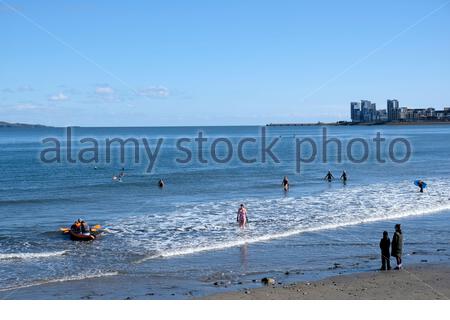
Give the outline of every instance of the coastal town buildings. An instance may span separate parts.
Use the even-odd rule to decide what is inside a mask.
[[[351,102],[350,105],[352,122],[359,123],[384,122],[402,122],[425,121],[450,121],[450,107],[444,107],[443,110],[437,110],[431,107],[425,108],[416,108],[400,107],[398,99],[387,99],[386,109],[376,110],[376,104],[368,100],[361,100],[361,102]]]

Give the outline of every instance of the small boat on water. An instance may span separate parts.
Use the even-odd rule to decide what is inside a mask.
[[[90,241],[95,240],[97,236],[101,231],[102,226],[98,225],[97,225],[92,228],[86,227],[86,229],[79,228],[79,227],[74,224],[71,228],[61,228],[60,230],[63,234],[67,234],[70,235],[71,240],[78,241]],[[87,232],[85,231],[90,230]]]
[[[90,233],[84,233],[86,234],[81,233],[77,233],[71,230],[69,230],[70,237],[72,240],[79,241],[91,241],[95,239],[96,237],[94,234]]]

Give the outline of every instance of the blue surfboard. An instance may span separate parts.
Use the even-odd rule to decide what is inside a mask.
[[[414,184],[417,186],[419,186],[419,184],[420,180],[416,180],[415,182],[414,180]],[[426,183],[422,181],[423,185],[424,190],[427,186],[427,184]]]

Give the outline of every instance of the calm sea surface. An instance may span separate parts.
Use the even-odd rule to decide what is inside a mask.
[[[156,297],[169,297],[173,291],[182,296],[188,289],[199,295],[219,287],[252,284],[252,280],[268,272],[292,271],[299,276],[308,272],[318,277],[335,271],[368,270],[378,267],[378,242],[383,230],[392,231],[394,222],[403,222],[405,230],[405,250],[411,261],[419,262],[426,256],[426,260],[449,261],[448,244],[450,240],[450,126],[373,126],[369,127],[328,127],[328,138],[340,139],[342,156],[339,162],[337,143],[330,143],[326,160],[322,148],[322,127],[267,127],[266,146],[274,139],[279,139],[272,150],[279,162],[267,155],[263,162],[261,127],[151,128],[73,128],[72,157],[94,144],[79,141],[84,138],[97,138],[100,151],[98,163],[67,162],[65,128],[0,128],[0,291],[49,283],[97,277],[112,278],[116,275],[143,275],[153,280],[151,287]],[[73,242],[57,230],[61,227],[68,227],[78,217],[107,228],[97,241],[89,243]],[[105,138],[140,138],[140,160],[135,164],[132,143],[126,148],[125,162],[121,164],[119,150],[114,146],[110,163],[106,163]],[[317,158],[313,161],[300,163],[300,173],[296,172],[296,139],[311,138],[317,145]],[[59,137],[63,151],[60,163],[41,163],[40,151],[55,146],[51,143],[41,143],[47,137]],[[347,146],[356,137],[368,142],[368,159],[360,164],[350,160]],[[153,151],[158,138],[164,138],[152,171],[148,173],[149,161],[142,141],[145,137]],[[235,221],[239,203],[247,205],[250,222],[246,230],[239,229]],[[389,144],[396,138],[405,138],[412,147],[409,160],[401,164],[391,160],[406,158],[404,142],[397,142],[389,155]],[[218,138],[227,138],[233,150],[230,161],[221,164],[216,161],[228,157],[226,141],[216,143],[217,155],[211,155],[211,144]],[[328,183],[322,179],[329,168],[338,179],[343,169],[347,171],[349,179],[345,185],[338,180]],[[188,154],[176,147],[179,138],[187,138],[181,145],[191,150],[192,160],[182,165],[175,160],[187,158]],[[357,160],[364,156],[363,142],[355,141],[351,155]],[[412,182],[423,178],[429,185],[421,195]],[[196,138],[200,130],[206,139],[200,159]],[[303,159],[309,158],[313,149],[305,141],[300,153]],[[290,176],[291,190],[283,193],[281,182],[284,175]],[[239,160],[239,142],[245,138],[241,155],[256,162],[246,163]],[[121,182],[112,181],[112,176],[119,173],[123,166],[126,174]],[[378,131],[383,139],[378,156],[374,139]],[[157,182],[161,177],[166,183],[165,189],[158,189]],[[85,159],[93,155],[86,151]]]

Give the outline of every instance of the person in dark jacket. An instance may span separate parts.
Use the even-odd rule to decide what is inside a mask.
[[[402,267],[402,257],[403,241],[403,237],[402,233],[401,226],[400,224],[396,224],[395,227],[395,232],[392,241],[392,246],[391,255],[396,258],[397,265],[396,270],[400,270]]]
[[[391,244],[389,236],[388,238],[388,233],[389,232],[385,231],[383,233],[383,237],[380,241],[379,245],[381,250],[381,259],[382,263],[381,270],[391,270],[390,261],[390,244]]]
[[[418,185],[420,193],[423,193],[424,186],[424,182],[421,180],[419,180],[417,185]]]
[[[331,182],[334,177],[331,172],[331,170],[329,170],[324,178],[324,180],[328,180],[326,181]]]
[[[340,179],[343,181],[344,185],[345,184],[348,178],[347,179],[347,174],[345,170],[342,172]]]
[[[81,233],[84,234],[90,234],[90,228],[88,224],[84,221],[81,221]]]

